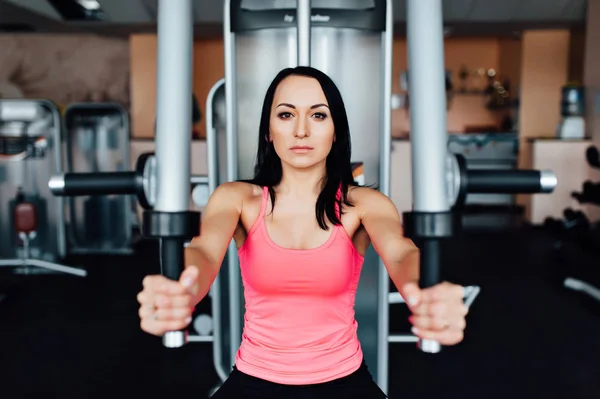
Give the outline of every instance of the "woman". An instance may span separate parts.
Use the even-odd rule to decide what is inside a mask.
[[[305,66],[281,71],[269,87],[262,107],[256,170],[253,180],[222,184],[213,193],[205,210],[200,236],[193,239],[186,251],[186,268],[179,281],[171,281],[159,275],[146,277],[139,296],[141,328],[148,333],[160,336],[167,331],[183,329],[190,323],[193,307],[205,297],[218,272],[230,241],[234,239],[238,248],[246,305],[244,332],[233,372],[213,398],[385,398],[364,364],[354,316],[354,300],[365,252],[371,243],[382,259],[392,280],[412,312],[413,331],[417,336],[436,340],[448,346],[462,341],[466,310],[462,298],[462,287],[446,283],[422,290],[418,287],[419,251],[404,235],[397,209],[387,197],[375,190],[357,186],[352,177],[349,125],[341,95],[332,80],[320,71]]]

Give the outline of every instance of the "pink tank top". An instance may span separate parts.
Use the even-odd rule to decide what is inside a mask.
[[[322,245],[313,249],[287,249],[279,246],[271,240],[266,229],[265,216],[269,195],[265,186],[259,216],[248,233],[245,243],[238,251],[239,255],[246,307],[241,345],[236,356],[236,367],[243,373],[280,384],[297,385],[322,383],[351,374],[360,367],[363,355],[357,335],[357,324],[354,311],[355,296],[364,259],[357,251],[343,226],[333,226],[329,239]]]

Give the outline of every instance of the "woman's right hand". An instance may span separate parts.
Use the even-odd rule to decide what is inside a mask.
[[[199,268],[192,266],[188,266],[181,275],[179,281],[172,280],[161,275],[154,275],[146,276],[143,281],[143,290],[136,296],[140,305],[139,312],[141,330],[156,336],[162,336],[167,332],[185,329],[191,322],[191,316],[198,301],[196,293]]]

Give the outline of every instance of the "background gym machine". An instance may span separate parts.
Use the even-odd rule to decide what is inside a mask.
[[[119,104],[105,103],[75,103],[66,107],[63,118],[65,149],[61,157],[65,160],[65,173],[97,173],[126,171],[130,169],[130,157],[129,120],[127,112]],[[97,195],[66,198],[66,222],[67,250],[69,254],[93,253],[112,254],[131,254],[132,231],[134,224],[134,200],[131,196]]]
[[[468,170],[463,156],[449,156],[447,144],[443,17],[442,0],[429,1],[407,0],[407,44],[409,64],[409,91],[411,98],[410,116],[411,128],[413,211],[404,213],[403,217],[405,234],[413,240],[421,250],[421,267],[420,280],[421,287],[428,287],[441,282],[441,241],[458,233],[461,227],[456,217],[468,193],[547,193],[553,191],[557,183],[557,177],[550,171],[520,170]],[[442,348],[436,341],[424,340],[418,344],[423,352],[436,353]]]
[[[60,114],[53,103],[41,100],[0,100],[0,210],[0,229],[2,236],[0,243],[0,266],[13,267],[15,271],[23,273],[58,272],[81,276],[85,276],[87,271],[77,268],[64,265],[57,262],[66,256],[66,250],[63,208],[63,199],[53,197],[46,186],[51,174],[60,172],[61,168],[60,146],[61,142],[61,125]]]
[[[231,0],[224,3],[225,79],[215,83],[207,102],[207,136],[209,183],[210,191],[223,182],[252,177],[257,149],[257,135],[262,103],[268,86],[282,68],[309,64],[327,74],[335,81],[344,99],[349,119],[354,162],[363,162],[365,183],[377,185],[384,194],[389,195],[391,132],[392,1],[382,0],[327,0],[266,2],[258,0]],[[237,251],[232,243],[217,281],[213,284],[211,298],[214,323],[214,343],[213,350],[215,367],[222,380],[229,374],[241,341],[244,304]],[[382,290],[387,293],[388,275],[373,248],[368,248],[356,299],[356,317],[359,323],[359,335],[369,368],[378,379],[388,374],[376,372],[380,366],[378,360],[387,357],[387,317],[388,297],[377,294]],[[387,363],[381,368],[387,370]]]
[[[226,78],[214,84],[207,101],[207,134],[209,186],[210,193],[222,182],[251,177],[257,145],[256,135],[263,96],[273,76],[284,67],[307,63],[324,71],[335,81],[344,97],[350,120],[354,160],[364,162],[366,184],[377,184],[383,193],[389,195],[389,175],[391,68],[391,2],[377,1],[328,2],[291,0],[270,4],[253,1],[229,1],[225,7]],[[443,59],[438,43],[434,43],[433,52],[424,52],[411,67],[426,70],[411,74],[413,87],[427,86],[423,95],[416,95],[415,122],[413,150],[421,156],[416,162],[413,184],[419,186],[421,194],[426,189],[419,182],[430,181],[422,165],[431,163],[443,166],[443,174],[434,193],[425,193],[426,196],[442,193],[447,204],[457,210],[465,203],[467,193],[531,193],[552,191],[557,181],[552,173],[533,171],[468,171],[463,156],[447,156],[445,115],[438,115],[436,61]],[[389,292],[389,277],[376,253],[370,248],[366,255],[356,302],[356,317],[359,323],[359,335],[367,363],[381,388],[387,391],[387,373],[388,363],[388,343],[393,342],[415,342],[415,336],[389,335],[388,305],[403,302],[396,292]],[[214,362],[219,376],[224,380],[232,366],[241,335],[243,301],[237,254],[232,244],[217,280],[210,291],[214,322]],[[423,245],[434,247],[425,262],[424,275],[436,280],[438,269],[435,246],[439,237],[423,242],[423,235],[442,232],[455,233],[458,226],[444,225],[451,230],[424,231],[423,222],[428,223],[432,215],[417,212],[405,215],[407,232]],[[441,40],[441,3],[438,11],[439,27],[427,32],[417,31],[410,35],[415,41],[427,40],[439,30]],[[414,24],[428,25],[430,19],[423,20],[423,9],[410,2]],[[479,287],[465,287],[466,304],[472,303],[479,291]],[[434,124],[423,125],[423,117],[433,119],[432,114],[440,116]],[[343,62],[348,57],[365,60],[358,65],[350,60]],[[422,129],[434,128],[434,135],[422,134]],[[445,142],[442,148],[434,145],[441,136]],[[429,56],[434,68],[422,60]],[[436,344],[423,350],[436,352]],[[444,97],[444,84],[442,79],[440,96]],[[432,218],[439,223],[441,217],[437,215]],[[430,103],[424,109],[423,101]],[[439,156],[433,163],[430,158]]]
[[[214,119],[209,138],[209,186],[213,188],[222,182],[251,177],[256,149],[260,108],[267,85],[281,68],[307,62],[330,75],[342,90],[350,118],[355,161],[364,163],[366,184],[377,184],[383,193],[389,195],[390,165],[391,60],[392,16],[391,1],[312,1],[287,1],[268,4],[262,1],[226,1],[225,10],[225,147],[218,147]],[[156,157],[139,158],[137,172],[70,174],[53,178],[49,183],[56,195],[136,194],[144,209],[143,234],[160,240],[162,272],[170,278],[178,278],[183,262],[184,242],[198,233],[199,214],[189,212],[190,178],[189,166],[191,62],[191,5],[189,1],[174,2],[162,0],[159,4],[158,110],[156,142]],[[410,87],[418,87],[411,94],[414,211],[405,215],[406,230],[422,247],[423,285],[439,283],[439,241],[454,233],[451,205],[460,203],[461,194],[473,192],[548,192],[557,183],[552,174],[532,170],[492,174],[482,171],[473,173],[461,167],[460,158],[447,157],[441,2],[408,1],[410,68]],[[390,288],[388,274],[371,247],[366,256],[355,307],[365,359],[381,388],[387,390]],[[241,288],[237,255],[232,247],[212,295],[215,322],[214,349],[217,369],[229,371],[241,338],[242,312]],[[165,335],[164,344],[174,348],[185,343],[185,333],[173,332]],[[419,347],[426,352],[438,352],[439,346],[434,342],[422,342]],[[230,301],[226,307],[219,301],[226,296]],[[219,112],[207,111],[207,121]],[[217,87],[211,92],[216,98],[221,89]],[[223,159],[226,165],[225,175],[221,174]]]
[[[162,274],[169,278],[178,280],[184,267],[184,244],[200,233],[200,212],[190,211],[190,152],[192,116],[192,76],[193,16],[191,0],[158,0],[158,57],[156,134],[155,138],[156,156],[144,154],[138,158],[136,170],[127,172],[68,173],[53,176],[47,183],[55,196],[118,195],[135,195],[143,209],[142,236],[159,240],[160,262]],[[187,331],[171,331],[163,335],[163,344],[170,348],[180,347],[187,342]]]

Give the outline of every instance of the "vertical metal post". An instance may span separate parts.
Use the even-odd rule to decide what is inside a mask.
[[[411,131],[413,208],[415,212],[426,213],[448,212],[450,208],[446,188],[447,126],[446,119],[446,105],[442,0],[407,0],[407,34],[409,66],[409,80]],[[421,254],[421,285],[425,287],[439,283],[439,239],[426,239]],[[425,341],[418,344],[422,351],[434,353],[440,350],[439,342]]]
[[[157,196],[154,211],[175,213],[188,211],[190,194],[190,165],[192,76],[193,28],[192,0],[158,0],[158,43],[157,76],[156,131],[155,143]],[[183,239],[160,239],[161,268],[164,275],[176,280],[184,267],[184,255]],[[164,344],[169,347],[176,347],[185,344],[185,336],[183,331],[167,332],[163,338]]]
[[[310,66],[311,64],[311,0],[297,0],[297,48],[298,54],[297,58],[298,62],[298,66]]]
[[[158,15],[158,36],[156,130],[155,145],[157,181],[157,196],[155,210],[165,212],[175,212],[188,210],[190,193],[190,165],[191,121],[193,28],[192,17],[192,0],[159,0]]]
[[[60,196],[56,196],[56,208],[57,240],[57,251],[60,258],[66,257],[67,253],[67,239],[65,213],[65,199]],[[55,155],[54,165],[56,174],[63,174],[64,170],[63,165],[63,149],[61,137],[61,131],[60,127],[62,126],[61,117],[58,111],[53,107],[51,107],[53,120],[53,135],[54,157]],[[2,108],[0,105],[0,112]]]
[[[393,42],[393,7],[392,0],[386,0],[386,29],[382,36],[382,52],[383,56],[382,69],[382,114],[380,138],[381,144],[380,151],[379,191],[387,196],[391,195],[391,115],[392,73],[393,56],[392,52]],[[379,262],[378,287],[378,296],[377,359],[376,380],[379,387],[387,394],[388,386],[389,352],[388,336],[389,332],[389,275],[381,258]]]
[[[215,191],[219,184],[219,169],[218,138],[217,131],[214,120],[214,99],[217,92],[225,83],[225,79],[221,79],[212,87],[208,94],[205,108],[208,175],[208,185],[210,196]],[[217,374],[222,382],[226,380],[228,373],[223,362],[223,340],[221,290],[221,277],[219,272],[211,288],[211,304],[212,316],[214,321],[213,336],[213,361]]]
[[[226,122],[226,141],[227,181],[234,181],[238,179],[238,141],[237,134],[238,128],[236,98],[236,76],[235,71],[237,63],[234,46],[235,40],[235,35],[231,30],[231,0],[225,0],[224,9],[224,37],[225,71]],[[230,349],[230,365],[234,366],[237,350],[241,343],[242,328],[241,289],[241,279],[237,249],[233,239],[228,248],[228,273],[230,337],[229,341]]]

